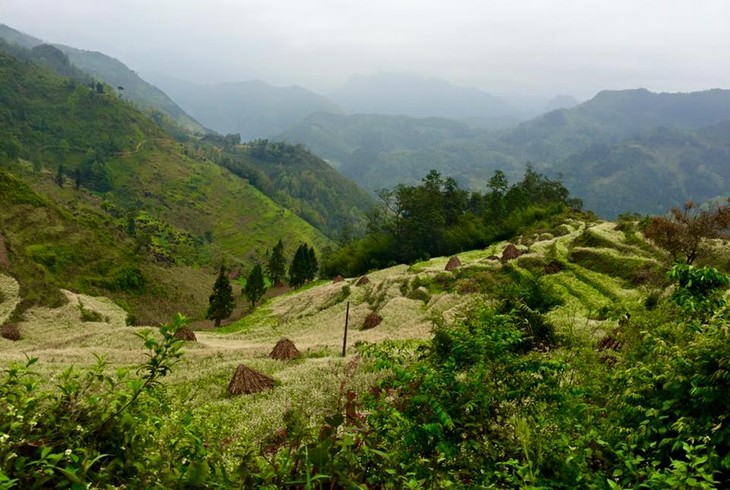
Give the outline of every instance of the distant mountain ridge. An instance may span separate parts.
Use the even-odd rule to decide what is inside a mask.
[[[325,112],[340,113],[341,109],[333,102],[325,97],[299,86],[275,87],[259,80],[203,85],[151,73],[150,78],[174,98],[182,107],[205,125],[223,134],[238,133],[244,141],[270,137],[283,131],[296,124],[309,115],[316,112]]]
[[[417,118],[436,117],[463,119],[476,117],[493,118],[513,115],[503,100],[474,88],[459,87],[440,79],[388,74],[381,74],[371,75],[353,75],[343,85],[329,96],[349,112],[357,114],[373,114],[409,116]]]

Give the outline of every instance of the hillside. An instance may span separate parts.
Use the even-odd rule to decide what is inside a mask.
[[[246,144],[227,148],[220,160],[220,164],[235,174],[249,181],[274,201],[292,211],[331,238],[342,238],[342,234],[358,234],[365,230],[366,222],[366,213],[375,205],[372,197],[321,159],[300,145],[295,146],[280,142],[271,142],[267,140],[255,140]]]
[[[24,291],[37,280],[83,292],[108,295],[129,307],[139,321],[156,322],[179,310],[197,318],[203,314],[216,262],[222,260],[247,267],[264,258],[265,253],[280,238],[291,247],[303,241],[322,249],[330,240],[295,214],[273,202],[253,186],[212,162],[189,157],[184,147],[159,128],[153,121],[99,84],[94,89],[27,62],[0,53],[0,96],[5,102],[0,110],[0,124],[3,134],[0,158],[4,171],[5,187],[2,234],[10,247],[11,271],[18,277]],[[26,188],[27,197],[16,190]],[[42,303],[49,298],[34,297]]]
[[[283,131],[314,112],[340,112],[339,106],[320,95],[298,86],[284,87],[275,87],[258,80],[207,85],[199,84],[157,75],[149,76],[182,107],[205,126],[215,130],[222,134],[239,133],[243,141],[270,137]]]
[[[505,242],[458,255],[462,265],[446,272],[447,257],[370,272],[368,285],[353,277],[340,282],[322,282],[307,289],[271,299],[250,315],[219,331],[196,331],[197,342],[185,342],[183,359],[165,380],[162,394],[142,393],[140,407],[130,409],[140,422],[127,428],[131,442],[125,454],[156,455],[160,451],[187,451],[202,439],[195,464],[182,462],[169,474],[170,458],[155,458],[156,468],[163,468],[170,483],[196,480],[199,465],[205,465],[208,483],[255,486],[301,477],[310,470],[323,479],[336,478],[375,484],[418,482],[421,486],[478,481],[516,489],[528,482],[566,483],[580,478],[599,486],[609,480],[629,486],[651,474],[658,478],[665,472],[661,451],[648,447],[639,452],[657,465],[616,472],[624,463],[622,448],[637,440],[650,444],[653,436],[639,431],[639,421],[620,419],[618,410],[653,410],[650,386],[634,386],[626,396],[621,378],[638,383],[654,365],[633,372],[636,362],[661,362],[679,354],[685,370],[694,359],[679,343],[666,357],[661,347],[678,340],[662,336],[672,311],[664,277],[666,257],[636,231],[634,224],[596,221],[576,213],[554,228],[521,237],[515,242],[523,254],[516,259],[499,261]],[[92,370],[100,353],[113,368],[145,362],[135,330],[125,326],[118,310],[106,300],[67,292],[69,304],[57,309],[32,309],[18,325],[22,338],[14,342],[0,338],[0,363],[23,362],[23,354],[40,358],[34,369],[47,378],[70,364]],[[241,363],[276,379],[274,388],[255,395],[234,397],[225,392],[233,372]],[[516,314],[531,336],[544,335],[544,344],[519,344],[515,351],[500,348],[500,342],[526,341],[500,322],[483,331],[476,320],[507,319]],[[689,436],[668,427],[673,418],[643,421],[681,441],[704,430],[704,419],[684,420]],[[282,335],[291,339],[302,354],[298,360],[280,362],[266,357]],[[430,441],[461,445],[470,458],[430,458]],[[288,464],[271,470],[267,459],[286,456],[320,462],[310,469]],[[148,481],[147,471],[108,467],[104,470],[141,483]],[[509,458],[510,463],[536,469],[533,477],[491,468]],[[164,397],[169,413],[162,419],[147,420],[144,415]],[[347,358],[339,357],[346,310],[350,309]],[[109,319],[81,322],[78,304]],[[13,300],[13,284],[2,282],[4,294],[0,309]],[[658,350],[641,361],[640,338]],[[132,437],[149,429],[147,423],[158,424],[153,440]],[[509,313],[497,309],[513,300],[524,305]],[[383,321],[365,329],[366,318],[375,312]],[[684,398],[683,407],[703,406],[703,400]],[[673,477],[686,483],[700,468]],[[92,481],[103,481],[105,472],[84,473]],[[223,471],[240,464],[244,452],[246,471]],[[412,473],[405,476],[394,469],[393,465],[406,465]],[[488,443],[479,442],[478,432],[489,431]],[[662,376],[673,376],[671,363],[661,370]],[[330,457],[317,456],[320,447],[330,448]],[[717,451],[717,437],[709,435],[707,441]],[[548,446],[551,456],[535,457]],[[643,398],[631,403],[640,388]],[[379,468],[373,473],[360,465]],[[529,429],[531,443],[523,442]]]
[[[601,92],[592,99],[569,109],[555,110],[507,130],[481,131],[438,119],[416,119],[379,116],[348,116],[314,115],[281,135],[288,141],[305,144],[322,157],[331,161],[361,186],[369,190],[392,187],[402,182],[412,182],[431,168],[453,175],[460,182],[476,190],[483,189],[494,171],[501,168],[511,180],[518,176],[527,162],[531,162],[541,171],[552,176],[562,174],[571,193],[584,199],[586,206],[603,217],[615,217],[624,212],[655,213],[691,199],[702,202],[727,193],[728,150],[725,137],[727,123],[730,119],[730,91],[718,89],[695,93],[655,94],[643,89]]]
[[[324,158],[363,188],[371,192],[385,188],[391,188],[400,183],[415,183],[432,168],[453,176],[461,182],[479,184],[487,181],[496,168],[501,168],[513,177],[521,173],[522,168],[501,165],[505,160],[501,154],[495,159],[495,152],[473,143],[487,137],[488,131],[471,128],[468,124],[444,118],[417,118],[371,114],[345,115],[318,113],[310,116],[277,137],[292,143],[304,144],[316,154]]]
[[[71,63],[86,74],[96,80],[100,80],[114,88],[123,87],[120,91],[126,99],[145,109],[156,111],[168,117],[178,125],[188,131],[198,133],[204,133],[208,131],[187,114],[161,90],[145,81],[120,61],[104,54],[99,52],[81,50],[69,46],[59,45],[53,45],[68,56]],[[4,25],[0,23],[0,38],[11,44],[15,44],[27,49],[46,44],[45,42]]]

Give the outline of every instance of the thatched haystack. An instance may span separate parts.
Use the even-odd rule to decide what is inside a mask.
[[[335,283],[339,283],[344,281],[344,277],[341,275],[337,275],[333,280],[332,282]]]
[[[14,323],[8,323],[10,324],[5,324],[0,327],[0,336],[5,339],[13,341],[17,341],[21,339],[20,331],[18,325]]]
[[[375,312],[371,312],[365,319],[361,330],[367,330],[375,327],[379,325],[382,321],[382,317]]]
[[[616,351],[620,350],[623,344],[620,339],[622,331],[621,327],[618,327],[605,337],[599,342],[598,347],[601,350],[611,350]]]
[[[458,256],[452,256],[449,260],[445,268],[446,271],[452,271],[460,267],[461,267],[462,264]]]
[[[269,355],[270,358],[277,360],[282,360],[282,361],[294,359],[300,355],[300,353],[293,342],[287,338],[281,338],[277,343]]]
[[[269,389],[273,388],[275,383],[273,379],[244,365],[239,365],[236,370],[228,386],[227,390],[230,395],[249,394],[260,392]]]
[[[367,276],[362,276],[356,283],[355,285],[357,286],[361,286],[370,284],[371,282]]]
[[[191,328],[186,326],[183,326],[176,331],[174,335],[174,339],[177,340],[193,341],[197,341],[195,334]]]
[[[241,267],[239,266],[233,269],[232,269],[230,273],[229,274],[229,278],[234,281],[239,279],[241,275]]]
[[[515,245],[510,243],[510,244],[506,246],[503,252],[500,261],[505,262],[518,258],[522,254]]]
[[[543,273],[546,275],[560,273],[563,269],[563,264],[556,260],[552,260],[547,264],[543,267]]]

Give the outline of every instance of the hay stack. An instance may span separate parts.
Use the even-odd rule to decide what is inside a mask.
[[[193,331],[190,327],[184,326],[175,331],[174,338],[175,340],[194,341],[198,341]]]
[[[452,256],[449,260],[445,268],[446,271],[452,271],[462,266],[460,259],[456,256]]]
[[[0,328],[0,336],[5,339],[13,341],[17,341],[21,339],[20,331],[18,325],[13,323],[5,324]]]
[[[333,279],[333,283],[337,283],[342,282],[344,281],[344,277],[342,275],[338,275]]]
[[[230,395],[249,394],[260,392],[274,387],[274,379],[267,376],[243,365],[239,365],[236,370],[228,386],[227,390]]]
[[[241,275],[241,267],[239,266],[229,272],[229,279],[234,281],[239,279]]]
[[[360,286],[370,284],[370,281],[368,277],[367,276],[363,276],[356,282],[356,286]]]
[[[563,264],[556,260],[552,260],[552,261],[545,265],[543,269],[543,273],[546,275],[560,273],[563,269]]]
[[[382,317],[375,312],[371,312],[365,319],[361,330],[367,330],[375,327],[379,325],[382,321]]]
[[[277,343],[269,355],[270,358],[277,360],[282,360],[282,361],[294,359],[300,355],[300,353],[293,342],[287,338],[281,338]]]
[[[504,250],[500,259],[503,263],[517,258],[522,254],[515,245],[510,243]]]

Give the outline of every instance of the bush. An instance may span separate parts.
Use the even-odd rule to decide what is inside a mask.
[[[135,373],[122,369],[111,375],[104,359],[84,374],[70,368],[59,376],[57,389],[44,387],[33,368],[38,359],[29,359],[24,365],[12,365],[3,371],[0,380],[0,487],[37,488],[133,487],[138,488],[160,487],[175,488],[197,486],[207,482],[202,479],[219,475],[200,437],[183,425],[176,426],[175,440],[162,437],[156,429],[164,425],[166,414],[159,380],[167,375],[180,358],[180,343],[173,338],[175,331],[186,323],[186,319],[178,314],[171,324],[160,327],[161,340],[147,330],[138,334],[149,351],[147,360]]]
[[[18,325],[14,323],[6,323],[0,327],[0,337],[13,341],[17,341],[21,339],[21,334]]]

